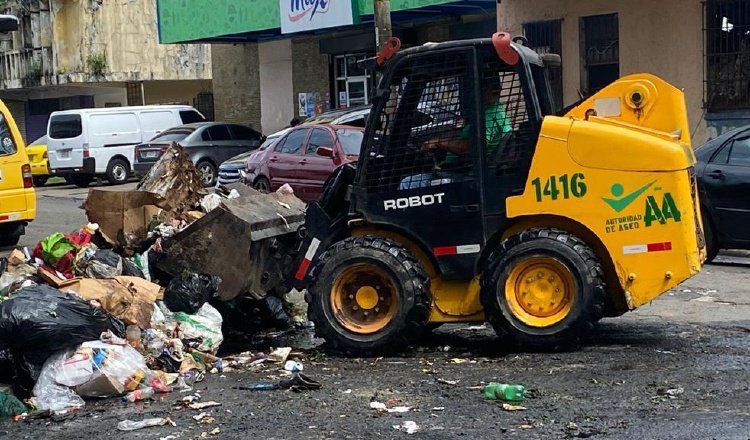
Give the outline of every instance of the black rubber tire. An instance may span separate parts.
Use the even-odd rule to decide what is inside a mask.
[[[211,173],[211,180],[207,181],[203,180],[204,187],[211,187],[215,186],[218,178],[217,168],[214,164],[206,160],[204,160],[199,162],[196,167],[202,180],[204,178],[203,174],[201,170],[205,169]]]
[[[0,247],[6,247],[13,246],[17,245],[20,240],[20,238],[25,232],[25,228],[23,224],[6,224],[4,225],[0,225]]]
[[[71,180],[74,185],[80,188],[87,188],[91,183],[94,179],[94,176],[90,174],[75,174],[71,176]]]
[[[50,177],[45,175],[46,176],[34,176],[33,178],[34,186],[37,187],[43,187],[46,183]]]
[[[320,258],[313,270],[315,281],[308,290],[309,318],[315,325],[316,333],[327,341],[331,347],[349,354],[362,355],[372,355],[378,353],[403,351],[424,333],[431,306],[429,279],[420,262],[407,250],[389,239],[373,236],[347,238],[332,245]],[[397,309],[391,321],[380,331],[370,334],[358,334],[345,329],[334,316],[330,299],[330,291],[338,275],[351,264],[369,263],[385,271],[392,279],[397,291]]]
[[[124,160],[116,158],[109,161],[105,175],[108,182],[112,185],[119,185],[127,183],[131,175],[130,165]]]
[[[269,180],[264,177],[261,177],[257,178],[253,185],[253,188],[263,193],[270,193],[271,191],[271,186]]]
[[[552,350],[576,345],[582,335],[594,328],[595,323],[603,317],[605,294],[602,268],[591,248],[580,239],[572,234],[556,229],[531,229],[510,237],[502,242],[491,258],[489,267],[482,278],[481,300],[487,319],[501,338],[507,338],[509,343],[517,349],[526,350]],[[504,292],[506,282],[514,266],[529,257],[553,257],[566,266],[573,276],[577,287],[572,308],[566,317],[551,326],[542,328],[530,326],[519,320],[512,312],[506,301]]]
[[[704,212],[702,214],[702,219],[707,257],[705,263],[707,264],[712,262],[718,254],[720,250],[720,244],[713,223]]]
[[[72,185],[74,184],[74,180],[73,180],[72,176],[64,176],[64,179],[67,184]]]

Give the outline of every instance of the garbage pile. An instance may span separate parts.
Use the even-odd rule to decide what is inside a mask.
[[[225,363],[217,354],[225,336],[222,330],[225,319],[212,303],[223,310],[239,297],[265,302],[276,308],[283,303],[283,269],[290,263],[279,250],[289,246],[304,220],[304,204],[286,187],[274,194],[262,194],[241,184],[208,193],[187,154],[174,143],[133,191],[91,189],[83,207],[90,223],[70,233],[57,232],[46,237],[33,248],[16,249],[0,263],[0,382],[13,383],[15,395],[24,399],[33,410],[61,412],[84,407],[85,399],[119,397],[126,401],[142,400],[175,389],[188,390],[208,374],[223,372]],[[5,415],[19,415],[24,407],[10,395],[0,395]],[[274,309],[275,323],[290,322],[277,316],[285,312]],[[246,358],[234,359],[231,367],[239,367]]]

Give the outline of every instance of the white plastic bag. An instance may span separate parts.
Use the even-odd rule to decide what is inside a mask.
[[[58,384],[55,379],[56,374],[59,370],[60,365],[75,353],[71,350],[59,352],[50,357],[45,364],[38,380],[33,389],[33,396],[30,400],[31,405],[37,409],[43,411],[47,411],[60,412],[82,408],[85,404],[82,398],[71,389],[65,386]]]
[[[220,345],[223,341],[223,335],[221,329],[223,320],[221,314],[213,307],[206,302],[195,314],[191,315],[181,312],[177,312],[172,314],[173,319],[179,324],[180,339],[200,339],[201,343],[197,348],[198,351],[214,354],[218,351]]]

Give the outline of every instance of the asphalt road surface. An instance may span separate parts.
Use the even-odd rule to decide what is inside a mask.
[[[232,387],[278,379],[281,374],[277,365],[258,372],[238,371],[209,376],[197,387],[204,401],[215,400],[223,405],[205,410],[216,420],[212,425],[201,425],[192,418],[201,411],[174,409],[174,402],[186,395],[177,392],[160,396],[153,402],[127,404],[112,400],[89,402],[82,411],[64,418],[0,423],[0,434],[13,438],[43,438],[69,439],[113,437],[146,439],[177,438],[266,439],[475,438],[558,439],[571,438],[621,439],[750,439],[750,391],[748,368],[750,364],[750,260],[742,251],[721,255],[718,264],[706,266],[702,273],[635,312],[619,318],[604,320],[579,350],[554,353],[516,353],[507,351],[485,326],[447,326],[436,331],[416,349],[400,357],[372,358],[348,358],[332,352],[305,334],[259,338],[253,348],[260,349],[291,344],[303,351],[304,373],[323,384],[323,389],[296,394],[288,391],[239,391]],[[77,208],[86,192],[66,188],[40,189],[38,220],[31,226],[23,244],[32,245],[49,232],[74,230],[86,220]],[[475,387],[490,381],[524,384],[531,393],[522,404],[527,410],[508,412],[495,402],[485,401]],[[150,428],[129,433],[116,432],[118,421],[170,416],[177,425]],[[379,414],[369,408],[370,400],[387,401],[414,408],[405,414]],[[412,435],[395,429],[410,420],[420,428]],[[221,431],[214,436],[207,434],[216,427]]]

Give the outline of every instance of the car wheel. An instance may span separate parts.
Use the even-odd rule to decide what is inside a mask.
[[[270,193],[271,191],[271,187],[270,183],[267,178],[261,177],[257,179],[253,185],[253,188],[262,193]]]
[[[74,183],[74,178],[73,180],[72,176],[64,176],[64,181],[65,179],[66,184],[73,185]]]
[[[201,177],[202,181],[204,187],[211,187],[215,185],[217,180],[217,173],[216,168],[211,162],[205,161],[200,161],[196,167]]]
[[[110,184],[114,185],[118,185],[122,184],[127,183],[130,176],[130,168],[129,164],[125,161],[121,159],[114,159],[109,162],[106,172],[106,178]]]
[[[603,315],[605,296],[602,268],[594,253],[582,240],[564,231],[552,229],[531,229],[510,237],[501,244],[496,261],[491,264],[482,278],[481,300],[487,318],[499,336],[508,338],[510,344],[521,350],[548,350],[576,344],[581,336],[585,335]]]
[[[72,183],[76,186],[80,188],[87,188],[94,179],[94,176],[90,174],[79,174],[71,176]]]
[[[19,241],[21,236],[25,233],[25,228],[23,224],[8,224],[6,225],[0,225],[0,247],[4,247],[13,246],[17,245]]]
[[[44,175],[46,176],[34,176],[33,178],[34,186],[39,187],[41,187],[45,185],[48,180],[49,176]]]

